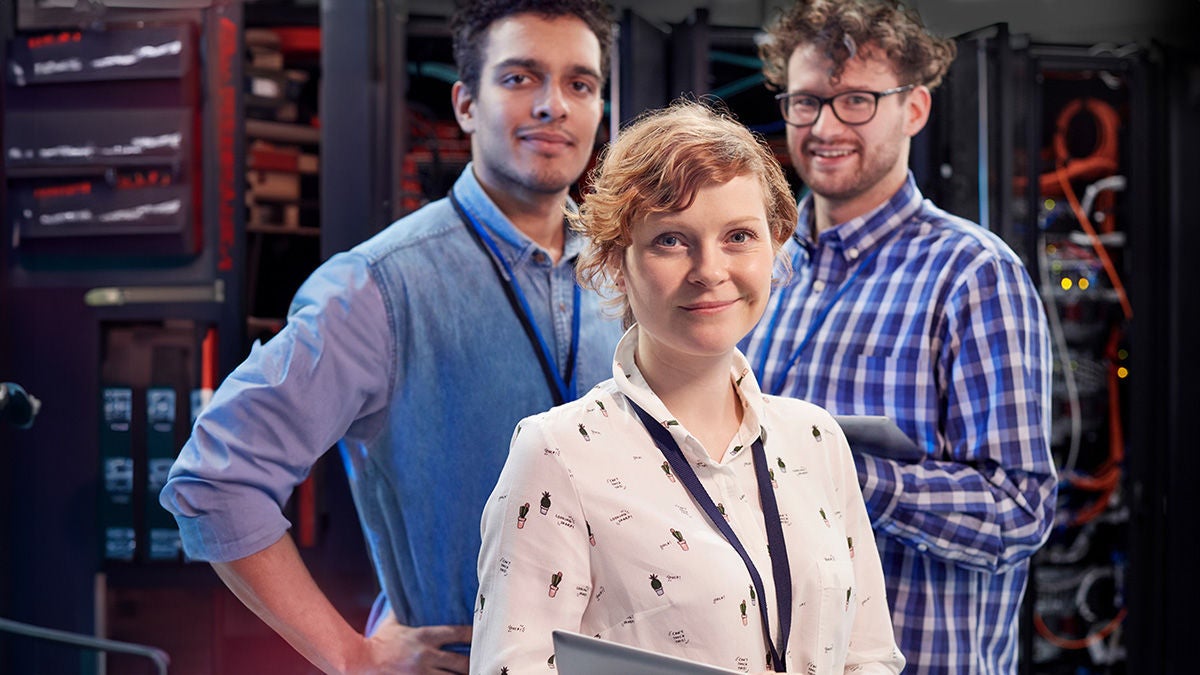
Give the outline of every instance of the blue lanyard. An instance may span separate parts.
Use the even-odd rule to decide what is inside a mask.
[[[518,283],[515,275],[490,235],[461,205],[451,189],[449,197],[455,209],[467,225],[468,230],[490,260],[513,309],[536,352],[556,406],[575,399],[577,386],[576,365],[579,337],[581,292],[577,281],[573,285],[573,299],[570,348],[568,354],[565,374],[560,374],[550,349],[535,321],[527,300]]]
[[[783,367],[775,377],[767,391],[774,395],[781,395],[785,378],[817,331],[823,324],[831,311],[843,294],[851,287],[858,276],[871,264],[884,248],[881,242],[873,252],[859,264],[849,278],[841,284],[827,306],[819,313],[810,325],[803,338]],[[758,372],[765,382],[770,343],[773,340],[784,302],[784,295],[781,291],[778,295],[778,303],[771,317],[766,335],[767,344],[762,350],[758,366]]]
[[[771,635],[766,597],[761,576],[742,544],[703,486],[677,443],[663,424],[653,418],[632,400],[625,397],[683,485],[693,497],[712,523],[738,553],[746,566],[759,598],[759,608],[773,671],[781,673],[786,672],[786,655],[792,619],[792,591],[790,567],[776,499],[768,471],[767,461],[761,435],[752,445],[754,466],[766,531],[777,600],[781,642],[777,648]]]

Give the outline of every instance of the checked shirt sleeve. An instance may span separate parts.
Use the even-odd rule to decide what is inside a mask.
[[[984,257],[963,272],[946,299],[937,333],[941,343],[933,375],[942,411],[935,454],[920,463],[908,464],[862,455],[855,456],[872,524],[926,554],[958,565],[989,572],[1003,571],[1032,555],[1046,540],[1054,516],[1056,477],[1049,446],[1051,352],[1045,314],[1037,293],[1024,269],[1014,260]]]

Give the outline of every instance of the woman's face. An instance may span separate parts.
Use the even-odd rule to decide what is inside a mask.
[[[683,211],[654,214],[633,225],[630,245],[625,249],[617,277],[618,287],[623,290],[639,328],[641,341],[662,356],[676,360],[727,355],[760,319],[769,296],[775,251],[769,230],[763,192],[758,178],[746,174],[720,184],[711,184],[700,188],[693,203]]]

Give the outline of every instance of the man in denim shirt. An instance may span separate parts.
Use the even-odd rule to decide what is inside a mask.
[[[469,641],[477,587],[475,570],[481,508],[503,465],[512,428],[520,418],[573,398],[610,376],[610,356],[620,333],[620,323],[602,318],[600,297],[576,290],[573,263],[584,242],[564,227],[563,207],[590,157],[602,113],[601,93],[612,36],[608,9],[594,0],[524,1],[474,2],[459,10],[452,24],[460,78],[451,93],[458,122],[472,140],[472,162],[458,179],[449,198],[434,202],[352,250],[329,259],[299,289],[282,332],[253,351],[217,390],[170,474],[160,500],[178,519],[187,554],[208,562],[243,601],[312,662],[327,672],[467,672],[467,657],[441,647]],[[280,507],[322,454],[335,443],[343,454],[366,540],[389,606],[365,638],[347,623],[313,581],[297,552]]]

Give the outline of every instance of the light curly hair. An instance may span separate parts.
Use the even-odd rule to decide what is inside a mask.
[[[759,52],[766,81],[774,89],[786,89],[788,60],[799,45],[812,45],[833,62],[832,81],[838,82],[848,60],[860,53],[873,53],[876,49],[890,62],[902,84],[918,84],[933,89],[939,85],[956,55],[956,45],[953,40],[936,37],[928,32],[918,14],[897,0],[797,0],[789,9],[782,10],[766,28],[766,39],[759,44]]]
[[[631,244],[631,230],[651,215],[685,210],[693,203],[700,188],[748,175],[757,177],[761,186],[769,231],[776,252],[792,234],[797,224],[797,205],[779,162],[767,143],[736,120],[718,102],[681,99],[664,108],[641,113],[604,151],[590,175],[590,189],[577,213],[568,214],[573,227],[589,238],[590,244],[577,265],[577,275],[583,285],[613,297],[610,303],[619,309],[626,326],[632,325],[633,317],[626,296],[616,287],[614,274],[619,268],[626,248]]]

